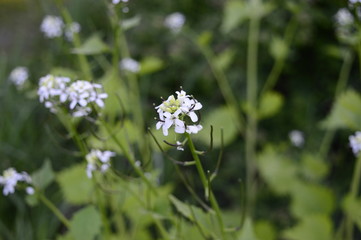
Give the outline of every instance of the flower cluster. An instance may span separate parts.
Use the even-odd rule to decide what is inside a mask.
[[[49,108],[52,112],[56,112],[56,107],[63,103],[69,102],[69,109],[74,113],[72,113],[74,117],[80,117],[88,115],[91,113],[92,109],[90,106],[94,103],[100,107],[104,107],[104,103],[103,99],[107,98],[109,96],[102,91],[102,85],[93,83],[83,80],[78,80],[70,84],[70,79],[66,77],[59,77],[51,75],[46,76],[41,78],[39,82],[39,86],[38,93],[40,102],[44,102],[45,107]]]
[[[135,73],[139,72],[140,70],[140,63],[135,60],[131,58],[125,58],[121,60],[119,64],[120,69]]]
[[[28,69],[25,67],[20,66],[15,68],[11,71],[11,72],[9,76],[9,80],[19,89],[23,88],[24,85],[29,76]]]
[[[164,136],[168,136],[168,129],[174,125],[175,131],[177,133],[192,133],[196,134],[202,129],[201,125],[194,124],[190,125],[186,123],[188,117],[192,123],[196,123],[198,121],[198,117],[195,111],[200,110],[203,105],[189,95],[187,95],[185,91],[181,90],[180,92],[176,90],[177,98],[172,95],[168,97],[168,99],[158,106],[154,108],[156,108],[159,115],[159,120],[156,125],[157,130],[158,129],[162,128]]]
[[[114,154],[116,153],[109,151],[101,151],[96,149],[92,149],[90,153],[86,155],[87,165],[86,171],[88,178],[92,178],[93,174],[94,171],[98,170],[102,173],[106,172],[110,166],[110,158],[116,155]]]
[[[359,37],[358,36],[358,28],[356,24],[355,23],[354,16],[349,9],[345,8],[340,8],[342,9],[339,9],[335,16],[336,33],[339,39],[347,43],[353,44],[357,42]],[[356,11],[357,16],[360,17],[361,15],[361,9],[357,8]],[[350,3],[351,9],[354,6]]]
[[[289,132],[289,138],[293,146],[294,145],[296,147],[302,147],[304,144],[304,136],[303,132],[302,132],[298,130],[293,130]]]
[[[350,147],[351,147],[354,154],[357,155],[358,155],[358,154],[361,150],[361,131],[357,131],[354,135],[349,136]]]
[[[41,30],[47,38],[55,38],[60,37],[64,34],[67,40],[71,41],[73,39],[73,35],[80,32],[81,28],[80,24],[76,22],[72,22],[71,24],[67,25],[64,24],[63,20],[59,17],[57,16],[47,15],[43,20],[40,27]]]
[[[23,182],[27,184],[26,190],[27,194],[31,195],[32,194],[34,193],[34,188],[30,186],[30,185],[32,181],[30,176],[25,172],[18,173],[14,168],[10,168],[4,171],[2,176],[0,176],[0,185],[3,185],[3,194],[6,196],[15,192],[15,187],[17,186],[18,182]]]
[[[167,16],[164,21],[164,25],[172,31],[172,32],[177,33],[181,30],[185,22],[185,17],[182,13],[176,12]]]

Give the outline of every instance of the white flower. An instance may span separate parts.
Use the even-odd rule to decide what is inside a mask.
[[[34,188],[32,187],[26,187],[26,193],[29,195],[33,195],[35,192]]]
[[[91,108],[87,107],[76,107],[74,112],[72,114],[73,117],[81,117],[88,116],[91,112],[92,111]]]
[[[87,173],[88,178],[92,178],[92,175],[93,171],[100,170],[101,174],[107,171],[110,166],[110,158],[116,155],[114,154],[116,153],[109,151],[101,151],[96,149],[92,149],[90,153],[86,155],[87,165],[86,173]]]
[[[177,148],[175,148],[179,151],[184,151],[183,144],[181,142],[177,141],[176,142]]]
[[[140,63],[135,60],[131,58],[125,58],[120,61],[119,65],[121,69],[126,70],[131,72],[136,73],[140,71]]]
[[[353,24],[354,20],[353,16],[348,9],[344,8],[340,9],[339,9],[335,16],[336,23],[340,26],[339,27],[347,26],[348,25]]]
[[[157,130],[158,129],[162,128],[164,136],[168,136],[168,129],[174,125],[174,129],[176,133],[197,133],[202,129],[202,125],[188,125],[186,122],[186,117],[188,117],[191,122],[195,123],[198,121],[198,117],[195,111],[200,110],[203,105],[189,95],[187,95],[185,91],[176,91],[177,99],[172,95],[168,97],[168,99],[158,106],[154,108],[156,108],[159,115],[159,120],[156,125]]]
[[[79,33],[81,29],[81,28],[80,24],[76,22],[72,22],[71,24],[66,27],[65,32],[65,36],[67,40],[72,41],[73,39],[73,37],[75,33]]]
[[[361,150],[361,131],[357,131],[354,135],[349,136],[350,147],[351,147],[354,154],[357,155],[358,155],[358,154]]]
[[[304,143],[304,135],[301,131],[297,130],[292,130],[289,134],[289,138],[292,144],[297,147],[302,147]]]
[[[14,68],[11,72],[9,76],[9,80],[14,84],[15,84],[17,88],[21,89],[24,85],[24,84],[28,78],[29,77],[28,70],[26,67],[19,66],[19,67]]]
[[[112,0],[112,3],[115,5],[121,2],[125,2],[124,3],[128,2],[128,0]]]
[[[104,107],[104,104],[103,99],[107,98],[109,96],[105,93],[100,91],[103,87],[99,84],[95,84],[84,80],[79,80],[71,84],[67,90],[68,97],[70,102],[70,109],[74,109],[76,106],[85,107],[89,104],[93,103],[93,102],[97,104],[100,108]]]
[[[47,15],[43,20],[40,27],[41,31],[44,33],[47,38],[54,38],[62,36],[64,24],[61,18],[57,16],[55,16]]]
[[[361,0],[349,0],[349,4],[353,5],[357,3],[361,3]]]
[[[70,82],[70,79],[66,77],[56,77],[52,75],[47,75],[41,78],[40,77],[38,93],[40,102],[44,102],[44,103],[46,107],[54,110],[54,107],[57,103],[66,101],[68,97],[67,88],[67,83]]]
[[[13,168],[10,168],[4,171],[2,176],[0,176],[0,185],[2,185],[4,186],[3,190],[3,194],[6,196],[15,192],[15,188],[18,182],[22,182],[21,181],[29,184],[31,183],[31,179],[29,175],[25,172],[19,173]]]
[[[183,26],[185,22],[185,16],[182,14],[178,12],[176,12],[167,16],[164,21],[164,25],[168,28],[175,33],[179,32]]]

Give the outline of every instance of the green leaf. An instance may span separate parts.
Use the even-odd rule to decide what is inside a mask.
[[[288,48],[287,44],[284,39],[283,39],[279,37],[273,37],[271,42],[270,45],[270,53],[276,60],[280,59],[284,59],[287,57],[288,53]]]
[[[134,27],[138,26],[140,24],[141,18],[139,15],[137,15],[133,17],[132,18],[126,19],[121,22],[121,25],[124,31],[125,31]]]
[[[264,179],[276,193],[283,194],[289,193],[292,189],[297,180],[296,176],[297,172],[297,166],[293,163],[291,159],[285,157],[285,156],[278,154],[272,146],[267,146],[262,152],[259,156],[257,161],[259,170],[261,175]]]
[[[260,101],[259,118],[265,118],[270,117],[278,113],[281,109],[283,105],[284,101],[284,99],[282,95],[278,93],[273,91],[268,91],[270,92],[266,92],[262,97]]]
[[[276,240],[277,236],[275,226],[273,226],[270,222],[262,220],[256,222],[254,227],[256,235],[257,235],[258,239],[265,240]]]
[[[164,68],[164,62],[159,58],[150,56],[143,59],[142,60],[140,64],[140,74],[143,75],[150,74],[158,71]]]
[[[194,136],[194,139],[198,140],[207,146],[210,142],[210,126],[212,125],[214,130],[213,133],[213,147],[221,147],[221,129],[223,129],[224,145],[230,144],[236,137],[239,131],[236,126],[235,120],[235,115],[237,114],[235,109],[231,109],[226,106],[222,106],[215,109],[209,112],[204,118],[202,116],[201,124],[203,125],[203,129],[199,133]]]
[[[238,237],[237,236],[237,240],[259,240],[256,236],[253,228],[253,224],[251,219],[250,218],[246,218],[244,224],[240,233]]]
[[[107,52],[110,50],[108,46],[102,41],[99,35],[95,34],[89,38],[78,48],[73,49],[72,52],[72,53],[77,54],[92,55],[99,54],[106,52]]]
[[[65,233],[67,234],[59,235],[57,236],[56,240],[73,240],[75,239],[71,236],[70,232]]]
[[[342,202],[342,206],[343,210],[347,216],[355,222],[359,230],[361,230],[361,199],[357,199],[350,197],[352,196],[347,195],[343,200]]]
[[[335,203],[334,197],[330,189],[320,185],[313,184],[301,182],[299,182],[293,185],[292,194],[291,212],[292,212],[294,216],[301,218],[307,217],[307,216],[316,214],[323,215],[330,215],[334,209]]]
[[[88,203],[92,201],[93,193],[93,185],[91,180],[87,178],[85,169],[86,169],[84,164],[79,164],[66,169],[59,173],[57,177],[57,181],[59,184],[66,201],[73,204],[81,204]]]
[[[95,238],[100,232],[101,228],[101,218],[99,213],[95,208],[94,206],[88,206],[76,212],[71,220],[70,225],[70,231],[71,237],[72,235],[75,240],[91,240]]]
[[[228,33],[235,28],[244,21],[249,18],[249,14],[248,10],[249,10],[248,6],[242,1],[236,0],[229,0],[231,1],[227,1],[225,6],[223,19],[221,29],[223,33]]]
[[[189,205],[182,202],[172,195],[169,195],[169,198],[172,203],[175,207],[179,213],[181,213],[183,216],[192,221],[196,221],[195,220],[193,216],[192,212]],[[193,207],[193,209],[197,209],[197,207]]]
[[[51,69],[50,74],[54,75],[55,76],[59,76],[68,77],[72,79],[74,79],[78,78],[78,75],[74,70],[66,68],[58,67],[56,67]]]
[[[332,224],[331,220],[327,217],[322,215],[308,215],[303,218],[297,225],[292,228],[285,231],[283,235],[285,239],[294,240],[328,240],[332,239]]]
[[[321,126],[327,129],[333,129],[344,128],[348,129],[357,130],[361,129],[361,96],[354,90],[350,89],[345,92],[338,97],[335,104],[332,109],[329,115],[321,124]]]
[[[215,64],[221,69],[225,70],[229,67],[232,62],[236,52],[234,49],[235,48],[228,48],[218,55],[214,60],[215,60]]]
[[[309,154],[302,155],[301,167],[302,165],[302,171],[305,177],[306,177],[312,180],[322,180],[328,174],[329,170],[328,164],[314,154]]]
[[[213,33],[209,31],[203,31],[197,38],[197,43],[201,46],[208,46],[212,40],[213,36]]]
[[[54,179],[54,173],[52,169],[51,162],[48,160],[46,160],[40,169],[32,174],[31,179],[32,177],[33,184],[36,188],[41,189],[45,189]]]

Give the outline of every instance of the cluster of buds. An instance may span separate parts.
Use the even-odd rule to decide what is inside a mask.
[[[71,110],[74,117],[80,117],[89,115],[92,111],[91,105],[94,103],[101,108],[105,107],[103,100],[109,96],[103,92],[102,85],[93,83],[83,80],[78,80],[71,83],[70,78],[64,77],[59,77],[51,75],[48,75],[41,78],[39,82],[39,86],[38,93],[40,102],[44,102],[45,106],[53,112],[57,112],[57,107],[68,102],[69,104],[69,109]]]
[[[80,32],[81,28],[80,24],[76,22],[73,22],[67,25],[64,24],[63,20],[59,17],[57,16],[47,15],[43,20],[40,27],[40,30],[44,33],[45,37],[50,38],[55,38],[60,37],[64,34],[66,39],[70,41],[72,41],[74,34]]]
[[[30,186],[32,181],[30,176],[25,172],[18,173],[14,168],[9,168],[2,173],[4,174],[0,176],[0,185],[3,185],[3,195],[7,196],[7,195],[15,193],[15,189],[19,181],[25,183],[26,187],[26,193],[30,195],[34,193],[34,188]]]
[[[86,155],[87,165],[86,171],[88,178],[92,178],[93,174],[93,172],[98,170],[102,173],[106,172],[109,169],[110,165],[110,158],[116,155],[114,154],[116,153],[109,151],[103,151],[103,152],[97,149],[92,149],[91,152]]]
[[[163,101],[163,103],[156,107],[159,117],[156,127],[158,129],[162,128],[164,136],[168,136],[168,129],[174,125],[175,132],[182,134],[186,132],[190,134],[192,133],[195,134],[199,132],[202,128],[202,126],[198,124],[194,124],[198,122],[198,117],[195,111],[202,109],[202,104],[195,99],[189,95],[187,95],[185,91],[181,90],[180,92],[176,90],[177,97],[176,99],[173,95],[169,96],[167,100]],[[192,124],[188,124],[187,122],[191,122]],[[190,121],[186,120],[190,119]]]

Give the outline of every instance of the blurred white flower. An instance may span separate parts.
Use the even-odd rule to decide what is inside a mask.
[[[172,31],[176,33],[180,31],[184,24],[186,19],[185,20],[185,16],[182,13],[176,12],[167,16],[164,21],[164,25]]]
[[[115,5],[121,2],[125,2],[125,3],[129,1],[127,0],[112,0],[112,3]]]
[[[352,15],[348,9],[344,8],[340,9],[339,9],[335,16],[336,23],[340,26],[343,26],[352,24],[354,21],[353,15]]]
[[[349,136],[349,141],[350,147],[351,147],[354,154],[357,155],[358,155],[358,154],[361,150],[361,131],[356,131],[354,135]]]
[[[289,134],[289,138],[292,144],[293,145],[297,147],[302,147],[304,144],[304,136],[303,132],[302,132],[298,130],[292,130]]]
[[[32,187],[26,187],[26,193],[29,195],[33,195],[35,192],[34,188]]]
[[[12,194],[15,192],[15,188],[18,182],[24,182],[29,184],[31,183],[31,179],[29,175],[25,172],[18,173],[14,168],[10,168],[4,171],[2,176],[0,176],[0,185],[3,185],[3,195],[8,196],[6,195]]]
[[[102,91],[102,86],[99,84],[92,83],[84,80],[77,80],[77,81],[73,83],[68,87],[66,92],[67,92],[70,103],[70,109],[74,109],[76,106],[85,107],[90,104],[92,103],[96,103],[100,108],[104,107],[104,104],[103,99],[107,98],[108,96],[107,94]]]
[[[349,4],[354,5],[352,4],[361,3],[361,0],[349,0]]]
[[[70,25],[66,26],[65,31],[65,36],[68,41],[72,41],[73,39],[73,37],[75,33],[79,33],[81,29],[81,25],[77,22],[72,22]]]
[[[119,65],[122,70],[126,70],[131,72],[136,73],[140,71],[140,66],[139,62],[131,58],[125,58],[120,61]]]
[[[45,106],[46,107],[55,110],[54,108],[58,103],[62,103],[66,101],[68,97],[67,89],[67,85],[70,81],[70,79],[66,77],[57,77],[49,74],[41,78],[40,77],[38,92],[40,102],[44,102]]]
[[[79,107],[79,106],[75,108],[73,113],[72,114],[73,117],[81,117],[88,116],[91,112],[92,111],[91,108],[87,107]]]
[[[47,38],[54,38],[59,37],[63,34],[63,30],[64,24],[61,18],[57,16],[47,15],[43,20],[40,27],[41,30]]]
[[[187,95],[185,91],[181,90],[180,92],[176,90],[177,96],[177,100],[173,95],[169,96],[167,100],[155,108],[159,115],[159,120],[156,125],[157,130],[158,129],[162,128],[164,136],[168,136],[168,129],[174,125],[175,133],[191,133],[195,134],[202,129],[202,125],[188,125],[186,122],[186,117],[190,119],[191,122],[195,123],[198,121],[198,117],[195,111],[200,110],[203,105],[189,95]]]
[[[29,70],[25,67],[20,66],[15,68],[11,71],[11,72],[9,76],[9,80],[19,89],[21,89],[24,85],[29,76],[28,71]]]
[[[103,152],[97,149],[92,149],[90,153],[86,155],[87,165],[86,171],[88,178],[92,178],[93,174],[94,171],[98,170],[102,173],[106,172],[110,166],[110,158],[115,156],[116,155],[114,152],[108,151],[103,151]]]

